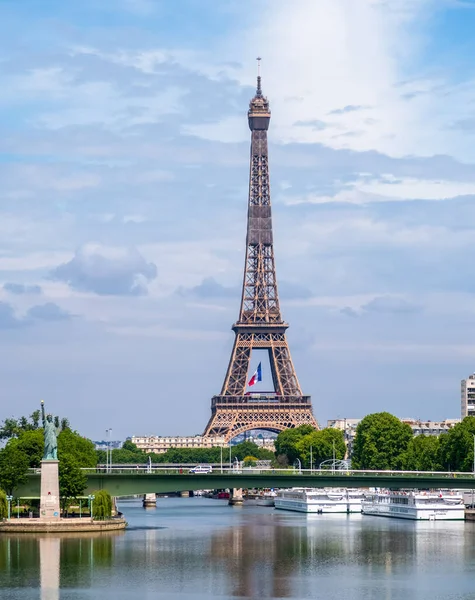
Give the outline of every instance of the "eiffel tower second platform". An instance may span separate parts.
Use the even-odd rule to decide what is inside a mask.
[[[239,434],[252,429],[264,429],[277,432],[304,424],[318,427],[312,411],[311,397],[302,394],[291,357],[285,333],[288,326],[281,317],[275,268],[271,208],[267,132],[270,120],[269,101],[262,95],[260,75],[258,77],[256,94],[249,104],[248,119],[251,135],[250,175],[245,264],[240,316],[232,328],[235,334],[234,345],[222,389],[220,394],[213,396],[211,403],[211,416],[203,435],[208,436],[224,436],[228,441]],[[252,349],[264,349],[268,351],[274,389],[273,393],[257,394],[246,392]]]

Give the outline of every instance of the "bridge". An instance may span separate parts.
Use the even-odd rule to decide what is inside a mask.
[[[166,493],[207,489],[274,488],[305,487],[321,488],[325,487],[362,488],[374,487],[396,489],[475,489],[475,473],[467,473],[396,471],[372,471],[352,470],[346,471],[270,469],[243,468],[239,470],[231,469],[219,469],[207,474],[193,474],[184,469],[136,467],[134,468],[118,467],[110,469],[83,469],[87,476],[87,486],[84,496],[103,488],[115,497],[156,493]],[[15,490],[15,496],[26,499],[38,498],[40,494],[40,469],[30,470],[27,482]]]

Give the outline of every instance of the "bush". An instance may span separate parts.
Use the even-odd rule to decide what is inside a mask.
[[[256,457],[252,456],[246,456],[243,460],[243,466],[246,467],[252,467],[256,465],[258,459]]]
[[[0,520],[5,520],[8,516],[8,504],[6,496],[6,493],[2,490],[0,490]]]
[[[95,497],[93,503],[93,518],[101,520],[111,518],[112,512],[112,499],[110,494],[105,490],[101,490],[93,493]]]

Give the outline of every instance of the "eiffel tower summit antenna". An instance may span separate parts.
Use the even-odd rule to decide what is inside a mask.
[[[235,334],[234,343],[228,367],[220,394],[212,397],[211,404],[211,416],[204,432],[205,436],[222,435],[228,441],[239,434],[252,429],[263,429],[276,432],[306,424],[318,428],[317,423],[313,415],[310,396],[303,395],[292,361],[285,333],[288,326],[281,316],[274,257],[267,136],[271,115],[269,102],[262,92],[260,69],[261,58],[257,57],[258,71],[256,92],[249,105],[248,121],[251,132],[250,170],[245,264],[239,317],[232,327]],[[251,354],[254,349],[267,350],[274,391],[263,394],[249,393],[248,386]]]

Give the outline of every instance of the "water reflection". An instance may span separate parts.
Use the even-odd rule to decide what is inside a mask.
[[[60,538],[48,537],[39,538],[40,566],[40,576],[41,600],[59,600],[60,570]]]
[[[335,515],[322,516],[285,513],[260,508],[235,510],[223,504],[189,499],[178,499],[162,504],[153,515],[137,507],[123,508],[131,527],[129,531],[100,534],[63,535],[55,537],[0,536],[0,598],[55,600],[74,598],[160,597],[189,598],[325,598],[405,600],[434,597],[465,599],[473,597],[472,566],[475,562],[474,523],[417,523],[370,517]],[[32,590],[39,590],[41,595],[31,595]]]
[[[41,590],[41,600],[59,600],[59,588],[76,587],[91,587],[94,570],[112,566],[114,557],[114,539],[122,536],[125,532],[106,532],[95,534],[61,534],[57,536],[47,535],[8,535],[0,536],[0,589],[28,588]]]

